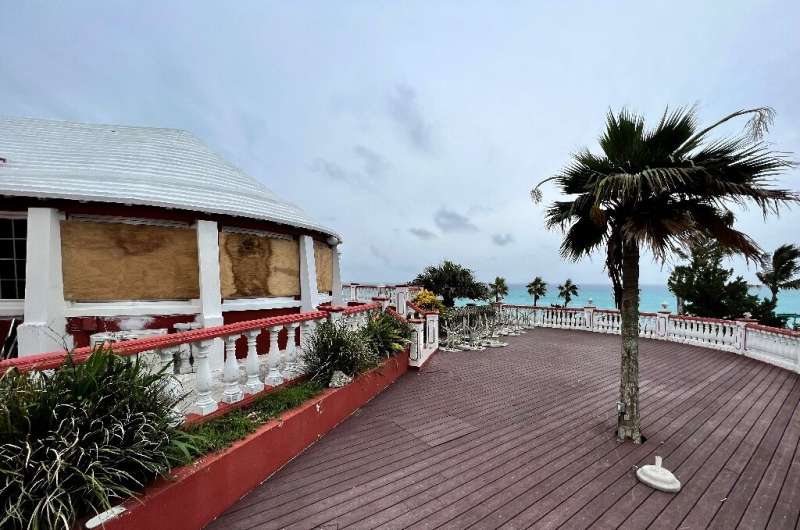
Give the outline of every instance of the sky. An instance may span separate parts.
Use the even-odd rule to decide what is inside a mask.
[[[741,107],[772,106],[778,114],[768,139],[776,149],[800,154],[800,3],[788,1],[662,2],[379,2],[231,2],[224,4],[194,0],[185,2],[24,2],[0,0],[0,114],[88,122],[188,129],[237,166],[342,235],[342,280],[391,283],[410,280],[427,265],[449,258],[473,269],[482,281],[505,276],[510,283],[526,282],[538,274],[550,282],[607,283],[600,255],[571,264],[559,257],[560,232],[545,230],[542,211],[559,194],[546,186],[543,203],[534,206],[528,192],[540,180],[559,172],[573,152],[585,146],[595,151],[607,111],[625,106],[657,121],[666,106],[698,105],[701,122],[709,123]],[[799,240],[800,207],[765,222],[759,211],[737,211],[737,224],[767,250]],[[641,283],[664,283],[674,263],[659,264],[643,258]],[[800,170],[792,169],[775,184],[800,191]],[[755,268],[735,259],[731,266],[754,282]],[[739,133],[742,120],[721,132]]]

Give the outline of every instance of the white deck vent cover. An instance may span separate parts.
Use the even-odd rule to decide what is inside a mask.
[[[645,484],[655,489],[666,492],[675,493],[679,491],[681,487],[680,481],[668,470],[662,467],[662,457],[656,455],[655,460],[655,465],[646,465],[637,469],[636,474],[638,479]]]

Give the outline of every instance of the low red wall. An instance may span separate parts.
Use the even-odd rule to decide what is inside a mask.
[[[173,530],[196,530],[202,528],[309,446],[403,375],[408,370],[408,352],[384,362],[382,366],[361,376],[344,388],[328,389],[321,395],[259,428],[256,432],[225,450],[202,459],[192,465],[175,470],[170,478],[159,481],[147,490],[143,496],[124,503],[127,510],[123,515],[106,523],[103,527],[110,530],[134,530],[162,528]]]

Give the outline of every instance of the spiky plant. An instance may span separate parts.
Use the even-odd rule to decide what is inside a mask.
[[[793,164],[782,154],[771,151],[760,140],[773,121],[774,111],[768,107],[736,111],[707,127],[699,129],[695,108],[680,108],[674,111],[667,110],[654,128],[646,129],[644,118],[625,110],[608,113],[605,131],[600,139],[601,154],[595,154],[586,149],[579,151],[560,173],[539,183],[531,193],[534,200],[541,199],[541,184],[552,179],[569,199],[554,202],[546,214],[546,225],[564,230],[561,252],[565,258],[576,260],[605,246],[606,264],[621,306],[622,338],[620,401],[625,411],[618,416],[617,436],[620,440],[631,439],[637,443],[641,442],[639,410],[638,357],[639,262],[641,249],[647,249],[658,260],[664,260],[674,248],[688,248],[705,235],[751,259],[759,259],[762,253],[754,241],[729,223],[731,206],[756,205],[765,215],[778,212],[779,206],[799,200],[794,192],[772,187],[769,180]],[[746,134],[710,141],[707,136],[718,126],[740,116],[749,116]]]
[[[165,372],[152,373],[136,359],[115,356],[110,350],[97,350],[82,364],[74,364],[70,358],[51,374],[39,372],[23,374],[10,370],[0,378],[0,528],[71,529],[78,517],[101,512],[138,491],[149,481],[169,470],[169,456],[176,431],[172,425],[172,410],[178,399],[165,389]]]
[[[303,359],[306,370],[312,381],[324,386],[328,385],[334,372],[338,370],[351,377],[378,365],[378,356],[368,344],[361,330],[350,329],[346,324],[326,321],[317,325],[314,331],[304,343],[303,348]]]
[[[534,298],[534,306],[537,306],[539,299],[547,294],[547,285],[544,281],[540,276],[536,276],[533,281],[526,285],[527,291],[530,296]]]
[[[370,319],[362,330],[362,334],[368,346],[378,357],[383,358],[395,355],[404,350],[411,341],[412,331],[408,324],[397,319],[386,313],[382,313]]]
[[[800,247],[790,244],[786,244],[779,247],[770,255],[766,256],[765,263],[762,271],[757,273],[757,277],[771,291],[771,303],[776,304],[778,292],[782,289],[800,289]]]

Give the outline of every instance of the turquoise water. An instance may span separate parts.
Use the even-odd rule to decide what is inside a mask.
[[[572,299],[569,307],[580,307],[588,305],[588,298],[592,299],[595,306],[599,308],[614,308],[614,303],[611,285],[593,284],[579,285],[579,296]],[[673,312],[676,310],[676,299],[666,286],[656,285],[642,285],[640,293],[640,311],[651,312],[659,310],[662,302],[667,302],[667,308]],[[779,295],[777,313],[800,313],[800,291],[781,291]],[[509,284],[509,294],[503,301],[509,304],[532,305],[533,301],[524,284]],[[539,305],[563,304],[563,299],[557,298],[558,289],[556,284],[549,284],[548,289],[548,295],[538,301]],[[765,288],[752,288],[751,293],[764,297],[770,293]],[[460,300],[458,305],[463,305],[468,301]]]

